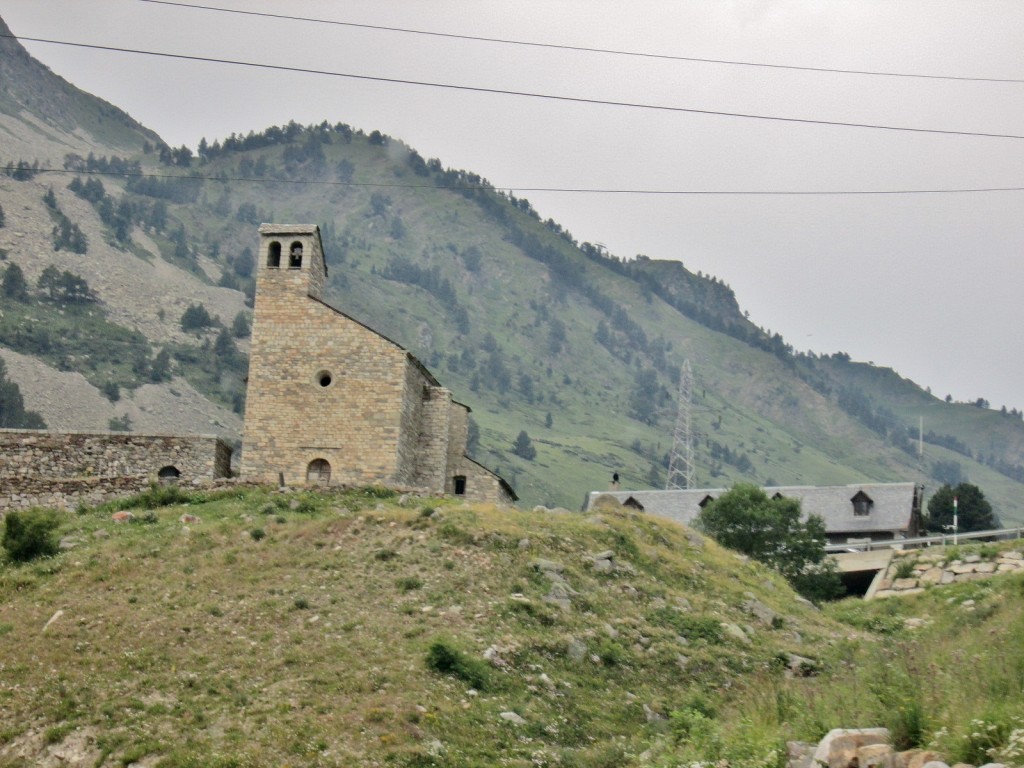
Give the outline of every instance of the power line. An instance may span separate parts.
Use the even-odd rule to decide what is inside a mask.
[[[1018,84],[1024,83],[1024,79],[944,75],[819,67],[685,56],[595,47],[548,43],[441,32],[336,20],[243,10],[162,0],[138,0],[146,3],[259,17],[407,34],[497,44],[651,59],[747,67],[867,76],[974,82],[1007,83]]]
[[[369,188],[436,189],[452,191],[471,190],[517,193],[552,193],[674,196],[859,196],[924,195],[1024,192],[1024,187],[993,187],[871,190],[677,190],[661,189],[503,186],[490,185],[381,182],[347,182],[331,180],[301,179],[284,179],[260,177],[189,174],[148,173],[50,168],[34,168],[29,171],[34,174],[61,174],[107,176],[125,178],[147,178],[223,182]]]
[[[210,57],[169,53],[4,34],[0,37],[40,43],[199,62],[222,64],[296,73],[318,75],[381,83],[409,85],[458,91],[541,99],[551,101],[648,110],[810,125],[866,129],[926,134],[1011,139],[1024,139],[1024,135],[926,128],[778,116],[723,111],[588,98],[455,84],[367,75]]]

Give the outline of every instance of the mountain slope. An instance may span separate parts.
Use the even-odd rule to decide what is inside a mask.
[[[739,479],[782,484],[816,484],[917,479],[915,436],[919,410],[937,435],[956,434],[963,445],[940,438],[927,446],[924,481],[934,489],[953,461],[988,494],[1005,522],[1024,521],[1024,423],[1021,418],[943,402],[881,370],[828,358],[795,356],[780,336],[769,336],[745,317],[731,289],[714,277],[693,274],[676,261],[641,258],[627,263],[576,239],[552,220],[543,221],[527,201],[498,193],[480,176],[425,159],[397,139],[341,124],[286,125],[200,144],[196,153],[171,149],[119,112],[117,135],[91,134],[92,157],[68,148],[81,132],[64,132],[64,119],[100,114],[109,108],[59,81],[30,59],[13,56],[38,85],[35,101],[21,105],[20,125],[63,172],[0,176],[0,200],[8,222],[0,231],[0,254],[23,270],[33,291],[29,304],[8,306],[0,320],[0,345],[62,371],[81,373],[96,393],[106,392],[116,419],[128,414],[137,428],[205,428],[237,441],[244,388],[247,302],[251,301],[255,230],[260,221],[320,223],[330,272],[327,300],[413,351],[472,411],[480,431],[475,456],[510,480],[526,503],[578,507],[587,492],[604,487],[615,470],[629,487],[664,484],[675,418],[679,368],[688,359],[695,370],[693,413],[698,485],[727,485]],[[161,406],[128,412],[140,387],[156,388],[167,403],[183,391],[183,380],[208,403],[200,418],[185,419]],[[97,300],[74,306],[35,287],[48,266],[83,277]],[[20,377],[27,404],[52,420],[41,392],[52,375]],[[85,255],[55,243],[75,226],[88,241]],[[512,443],[525,430],[538,451],[533,461],[515,455]],[[183,330],[182,318],[200,306],[213,322]],[[96,423],[95,413],[52,422],[69,427]]]
[[[158,142],[158,136],[138,123],[122,110],[75,87],[32,58],[17,40],[8,36],[13,33],[0,18],[0,87],[0,134],[3,138],[4,153],[6,158],[61,162],[66,152],[86,154],[90,151],[138,151],[144,141]]]

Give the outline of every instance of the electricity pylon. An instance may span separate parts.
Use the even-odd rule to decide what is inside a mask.
[[[685,359],[681,369],[678,402],[678,411],[673,438],[673,444],[666,486],[666,490],[694,488],[694,465],[691,423],[692,387],[693,381],[692,371],[689,360]]]

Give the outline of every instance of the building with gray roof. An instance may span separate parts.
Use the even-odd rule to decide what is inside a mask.
[[[799,500],[804,517],[812,514],[820,516],[824,521],[829,544],[863,543],[867,541],[883,541],[917,537],[923,530],[921,507],[923,487],[911,482],[901,483],[871,483],[821,487],[807,486],[772,486],[763,489],[769,497],[780,496]],[[625,506],[690,526],[705,505],[726,492],[726,488],[710,489],[656,490],[593,492],[588,495],[586,507],[590,509],[598,498],[609,495]]]

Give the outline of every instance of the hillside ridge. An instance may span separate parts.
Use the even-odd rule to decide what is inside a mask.
[[[7,225],[0,229],[0,254],[23,270],[32,291],[31,300],[0,317],[0,345],[40,360],[55,372],[17,381],[26,391],[59,372],[79,372],[97,392],[159,387],[173,398],[174,379],[187,381],[211,406],[191,422],[169,414],[161,427],[210,420],[204,430],[237,441],[244,386],[256,227],[262,220],[319,222],[331,271],[325,300],[407,348],[474,411],[477,459],[511,481],[526,504],[577,507],[587,492],[605,487],[613,471],[634,488],[663,486],[676,414],[679,368],[688,359],[695,370],[693,420],[699,485],[726,486],[741,479],[767,484],[832,484],[865,481],[920,480],[933,489],[956,472],[981,486],[1005,522],[1024,522],[1024,423],[1018,415],[944,402],[903,379],[901,384],[834,356],[797,355],[778,334],[768,334],[749,321],[729,286],[668,259],[614,257],[540,215],[527,200],[498,192],[479,174],[445,167],[394,138],[340,123],[303,126],[292,123],[174,149],[120,119],[132,139],[124,145],[99,137],[85,154],[75,144],[77,132],[55,134],[42,116],[18,121],[61,173],[15,172],[0,177],[0,199]],[[78,307],[58,303],[34,289],[45,268],[52,267],[84,278],[98,301]],[[87,254],[54,248],[58,226],[77,227],[87,242]],[[538,450],[532,461],[513,453],[513,442],[525,430]],[[919,463],[914,441],[920,417],[925,419],[926,457]],[[195,305],[210,323],[183,329],[182,318]],[[40,74],[40,99],[63,90]],[[76,93],[74,102],[99,110],[89,97]],[[110,339],[103,349],[84,337]]]

